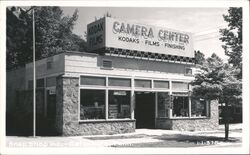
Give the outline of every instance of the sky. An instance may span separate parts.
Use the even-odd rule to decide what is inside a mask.
[[[70,17],[77,8],[79,17],[74,27],[73,32],[78,35],[84,38],[84,34],[87,29],[87,24],[93,22],[97,18],[103,17],[106,12],[110,13],[112,17],[121,19],[126,21],[144,24],[148,25],[157,26],[183,31],[189,32],[193,33],[194,41],[194,50],[199,50],[205,54],[205,57],[208,57],[215,53],[225,61],[227,60],[227,56],[225,56],[223,47],[221,47],[223,43],[219,39],[220,36],[219,29],[227,27],[227,22],[225,22],[222,15],[227,13],[228,8],[192,8],[164,7],[157,7],[152,8],[148,7],[62,7],[64,15],[69,15]]]

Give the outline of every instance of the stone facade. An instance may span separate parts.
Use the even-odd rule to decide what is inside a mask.
[[[114,121],[109,120],[109,121],[84,122],[80,122],[78,118],[79,118],[79,107],[78,109],[79,103],[79,78],[71,77],[60,76],[57,78],[56,99],[56,128],[58,132],[62,135],[66,136],[83,135],[109,134],[113,134],[133,132],[135,131],[135,122],[134,120],[130,120]]]
[[[157,119],[156,122],[156,128],[159,128],[173,130],[179,130],[184,131],[182,130],[191,131],[196,131],[213,130],[218,129],[219,125],[219,119],[218,102],[215,100],[214,100],[210,102],[210,113],[208,118],[192,118],[174,119],[176,118],[170,119]]]

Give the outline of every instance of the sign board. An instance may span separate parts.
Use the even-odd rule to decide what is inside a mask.
[[[54,87],[50,88],[49,89],[49,95],[53,95],[56,94],[56,88]]]
[[[112,18],[106,17],[92,23],[88,24],[87,29],[87,39],[89,52],[95,50],[105,47],[133,50],[149,52],[161,54],[165,54],[181,56],[188,57],[194,57],[193,42],[192,34],[191,33],[174,30],[160,27],[146,25],[142,24],[132,23]]]
[[[122,96],[126,96],[127,95],[126,91],[114,91],[113,95]]]

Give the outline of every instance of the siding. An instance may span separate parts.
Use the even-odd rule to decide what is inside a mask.
[[[69,76],[78,76],[81,74],[97,74],[108,75],[134,77],[142,77],[155,78],[164,79],[168,78],[175,79],[186,79],[189,81],[194,78],[189,76],[184,76],[186,67],[193,67],[193,65],[184,64],[180,64],[164,62],[145,60],[126,58],[106,56],[102,56],[93,54],[88,54],[78,53],[70,54],[66,53],[65,56],[65,74]],[[106,69],[102,67],[102,60],[112,60],[113,65],[113,69]]]
[[[37,78],[39,78],[47,76],[51,76],[57,74],[63,73],[64,71],[64,53],[56,55],[52,57],[51,57],[36,61],[36,74]],[[30,63],[26,65],[26,80],[32,79],[33,77],[33,63]],[[47,61],[53,59],[52,63],[52,67],[51,69],[47,69]]]

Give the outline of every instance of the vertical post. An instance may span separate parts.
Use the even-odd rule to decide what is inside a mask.
[[[105,87],[106,85],[105,92],[105,108],[106,106],[105,111],[105,119],[108,120],[108,119],[109,115],[108,117],[109,113],[108,114],[109,108],[108,110],[109,106],[109,93],[108,95],[109,91],[107,88],[108,84],[108,77],[104,78],[106,79],[105,82],[106,80]]]
[[[155,117],[154,126],[156,129],[157,125],[158,111],[157,107],[158,109],[158,92],[155,92]]]
[[[36,62],[35,55],[35,14],[34,10],[35,11],[34,7],[32,12],[33,12],[33,137],[37,136],[36,135],[36,69],[35,60]]]
[[[172,93],[172,82],[170,79],[169,84],[169,94],[171,97]],[[172,108],[171,106],[171,108],[169,108],[169,113],[168,117],[171,118],[172,118],[173,109],[172,111],[173,106]],[[173,105],[173,103],[170,104]],[[171,100],[170,102],[172,102]],[[170,97],[170,99],[171,99],[171,98]]]
[[[157,118],[158,114],[158,108],[157,110],[158,106],[158,92],[155,92],[155,120]]]
[[[188,112],[190,118],[191,116],[191,107],[192,109],[191,104],[191,97],[192,96],[188,95],[188,103],[189,101],[188,105],[189,109]]]
[[[132,87],[131,94],[131,119],[134,119],[134,117],[135,111],[134,113],[135,109],[135,98],[134,83],[134,79],[132,76],[131,83],[131,89]]]

